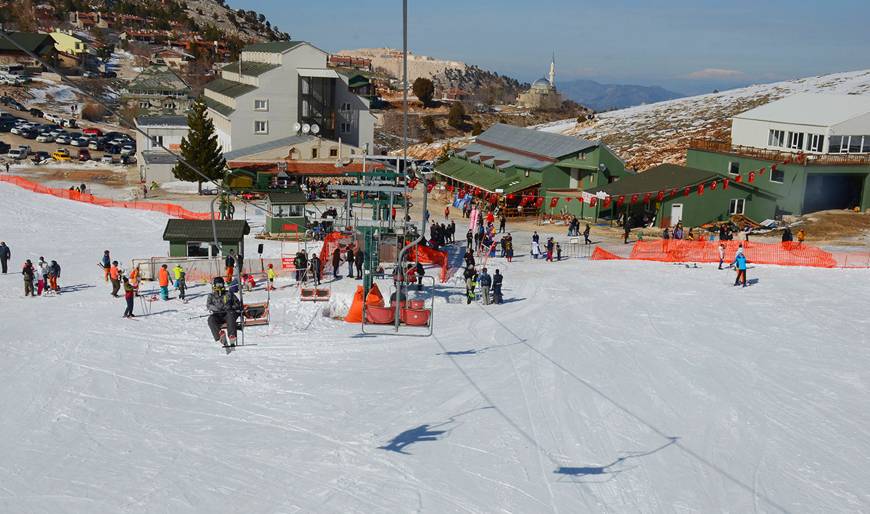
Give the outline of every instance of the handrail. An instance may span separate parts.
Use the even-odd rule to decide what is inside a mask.
[[[763,149],[738,145],[732,145],[729,141],[706,139],[690,139],[689,144],[689,149],[718,152],[755,158],[768,161],[777,162],[794,161],[799,152],[791,152]],[[804,160],[803,164],[826,165],[834,166],[841,165],[870,165],[870,154],[822,154],[804,153],[800,155]]]

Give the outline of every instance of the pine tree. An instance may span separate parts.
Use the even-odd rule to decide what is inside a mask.
[[[181,158],[211,180],[221,180],[224,176],[226,164],[222,154],[222,149],[218,143],[213,122],[206,114],[206,105],[201,97],[196,100],[188,114],[187,119],[189,130],[188,135],[182,139],[180,147]],[[179,180],[198,183],[198,189],[200,193],[203,179],[201,175],[195,172],[186,164],[178,162],[172,170],[174,176]]]

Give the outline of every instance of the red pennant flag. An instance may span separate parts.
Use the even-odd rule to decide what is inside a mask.
[[[690,194],[690,187],[685,187],[684,190],[684,196],[689,196]]]
[[[638,199],[638,194],[634,194],[631,196],[630,203],[633,204],[637,203]]]
[[[724,178],[722,183],[723,187],[723,190],[727,190],[729,185],[729,180],[728,178]]]
[[[617,199],[617,207],[621,207],[624,203],[625,199],[624,195],[620,195]]]
[[[435,187],[435,183],[433,182],[428,184],[427,185],[427,192],[431,192],[434,188]]]
[[[537,208],[541,208],[542,207],[544,202],[544,198],[542,197],[538,197],[535,204]]]
[[[739,175],[739,174],[735,177],[734,181],[737,183],[742,183],[742,175]]]
[[[584,203],[584,199],[581,195],[579,198],[578,196],[578,202],[582,204]]]
[[[513,194],[508,194],[507,197],[508,200],[513,200],[515,197],[515,195]]]
[[[603,203],[603,207],[605,208],[609,208],[611,204],[612,198],[608,196],[604,198]],[[594,202],[596,199],[596,197],[593,197],[592,200]],[[593,205],[593,203],[590,203],[590,205]]]
[[[670,194],[672,198],[674,198],[678,196],[678,191],[675,187],[674,189],[672,189]]]
[[[595,207],[597,203],[597,197],[592,197],[589,203],[590,207]],[[605,203],[607,203],[607,200],[605,200]]]
[[[665,192],[663,191],[659,191],[657,194],[657,201],[660,202],[664,201],[665,196]]]
[[[573,198],[571,197],[566,197],[565,200],[567,202],[571,202]]]
[[[551,197],[550,206],[551,208],[555,208],[557,205],[559,201],[559,198],[557,197],[553,197],[552,199]]]
[[[649,203],[649,202],[651,199],[652,193],[647,192],[647,193],[644,194],[644,200],[643,198],[644,203]]]
[[[718,185],[718,183],[715,179],[711,184],[710,186],[711,190],[716,190]]]
[[[763,176],[767,168],[763,167],[761,168],[760,168],[759,172],[758,172],[760,176]]]
[[[749,183],[753,183],[755,180],[755,172],[750,172],[748,178]]]
[[[702,184],[699,184],[697,188],[697,192],[698,196],[703,196],[705,190],[705,186],[702,182]]]
[[[772,164],[771,167],[771,173],[775,172],[777,169],[777,164]]]

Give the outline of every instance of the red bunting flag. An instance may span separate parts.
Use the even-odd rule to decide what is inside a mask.
[[[649,203],[651,199],[652,195],[652,193],[648,192],[644,194],[644,200],[643,198],[644,203]]]
[[[739,174],[735,177],[734,181],[737,183],[742,183],[742,175],[739,175]]]
[[[758,173],[761,176],[763,176],[766,170],[766,168],[765,167],[761,167]]]
[[[672,198],[674,198],[678,196],[678,190],[675,188],[671,190],[670,194]]]
[[[753,183],[755,180],[755,172],[750,172],[748,178],[749,183]]]
[[[507,197],[508,200],[513,200],[515,197],[515,195],[513,194],[508,194]]]
[[[584,203],[584,199],[581,195],[579,198],[578,196],[578,202],[582,204]]]
[[[557,197],[553,197],[550,201],[550,206],[551,208],[555,208],[557,205],[559,201],[559,198]]]
[[[434,188],[436,183],[432,182],[428,184],[427,185],[427,192],[431,192]]]
[[[660,202],[664,201],[665,196],[665,192],[663,191],[659,191],[656,198],[658,202]]]
[[[566,197],[565,200],[567,202],[571,202],[573,198],[571,197]]]
[[[544,198],[542,197],[538,197],[535,204],[537,208],[541,208],[542,207],[544,202]]]
[[[775,172],[777,169],[777,164],[772,164],[771,167],[771,173]]]
[[[729,180],[728,178],[724,178],[722,183],[723,187],[723,190],[727,190],[729,185]]]
[[[637,203],[638,199],[638,194],[634,194],[631,196],[630,203],[633,204]]]
[[[592,197],[589,203],[590,207],[595,207],[597,203],[597,197]],[[609,198],[604,201],[606,202],[604,203],[608,203]]]
[[[617,199],[617,203],[616,201],[617,207],[621,207],[624,203],[625,199],[624,195],[620,195]]]
[[[684,196],[689,196],[690,194],[690,187],[685,187],[684,190]]]
[[[448,192],[451,192],[451,194],[454,190],[454,186],[452,185],[448,185],[447,188]]]
[[[697,186],[697,192],[698,196],[703,196],[705,189],[705,185],[702,183]]]
[[[711,190],[716,190],[718,186],[718,182],[715,180],[711,182],[710,187]]]
[[[604,198],[603,203],[603,207],[605,208],[609,208],[611,204],[612,198],[613,197],[608,196]],[[591,199],[594,201],[596,198]],[[592,205],[592,203],[589,204]]]

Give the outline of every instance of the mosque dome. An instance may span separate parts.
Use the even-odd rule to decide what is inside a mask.
[[[534,81],[532,85],[532,89],[550,89],[551,85],[549,81],[545,78],[541,78],[535,81]]]

